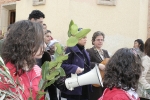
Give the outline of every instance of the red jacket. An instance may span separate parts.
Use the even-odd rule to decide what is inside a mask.
[[[114,88],[111,90],[108,88],[106,88],[103,94],[98,100],[141,100],[139,99],[140,98],[136,99],[130,95],[125,91],[121,89]]]
[[[28,99],[30,96],[30,90],[32,90],[32,94],[33,100],[36,100],[37,91],[39,90],[38,86],[41,79],[42,78],[41,73],[41,68],[39,66],[35,65],[34,66],[31,70],[24,73],[20,76],[19,77],[19,82],[23,87],[24,91],[23,89],[23,93],[20,89],[21,95],[22,93],[23,100],[28,100]],[[9,62],[9,63],[6,64],[6,65],[8,68],[10,72],[10,73],[16,82],[17,76],[15,75],[16,69],[13,64]],[[0,89],[4,89],[8,88],[8,86],[10,87],[10,84],[8,84],[0,83]],[[9,88],[12,90],[10,91],[16,92],[16,89],[12,88]]]

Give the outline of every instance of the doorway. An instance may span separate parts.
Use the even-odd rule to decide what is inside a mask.
[[[8,24],[13,24],[15,22],[16,16],[16,10],[9,10],[9,20]]]

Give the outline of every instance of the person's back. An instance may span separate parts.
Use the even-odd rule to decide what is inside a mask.
[[[16,84],[18,84],[13,86],[8,82],[10,81],[4,81],[1,83],[0,84],[0,89],[3,90],[10,90],[16,94],[20,97],[22,96],[24,100],[28,100],[29,97],[31,97],[34,99],[32,100],[36,100],[37,94],[39,89],[38,86],[41,79],[42,78],[41,73],[41,69],[40,67],[36,65],[35,58],[41,58],[43,53],[44,42],[43,37],[43,32],[41,24],[37,23],[34,23],[30,21],[22,20],[24,21],[19,21],[14,24],[10,29],[9,33],[10,33],[5,40],[3,46],[2,53],[2,57],[4,60],[7,68],[8,68],[13,79],[16,83],[13,83]],[[13,97],[8,97],[11,99],[13,99]],[[17,100],[17,97],[15,97],[15,100]]]
[[[139,100],[139,97],[137,93],[136,94],[137,87],[138,89],[138,84],[139,78],[141,74],[141,69],[142,69],[141,65],[141,61],[139,57],[134,49],[122,48],[118,50],[117,50],[115,54],[111,57],[106,66],[105,73],[104,77],[103,82],[104,87],[106,87],[105,91],[102,96],[101,96],[99,100]]]
[[[139,98],[135,98],[135,97],[130,95],[127,91],[121,90],[123,89],[113,88],[111,91],[108,87],[104,92],[104,95],[99,99],[97,100],[141,100]],[[136,91],[131,92],[133,93]]]

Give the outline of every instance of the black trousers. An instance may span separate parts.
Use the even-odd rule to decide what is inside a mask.
[[[89,100],[87,99],[82,98],[82,96],[80,95],[67,95],[63,93],[61,93],[61,97],[66,98],[68,100]]]
[[[47,87],[47,89],[49,94],[50,100],[58,100],[57,93],[57,89],[53,84]]]
[[[140,100],[150,100],[150,99],[141,98],[140,96]]]
[[[82,86],[82,95],[68,95],[64,93],[61,93],[61,97],[66,98],[68,100],[89,100],[89,88],[86,84],[85,86]]]

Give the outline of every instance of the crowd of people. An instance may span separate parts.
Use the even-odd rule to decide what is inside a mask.
[[[45,89],[49,94],[50,100],[149,100],[150,98],[150,38],[147,39],[145,43],[140,39],[135,39],[133,48],[121,48],[114,53],[114,55],[110,56],[108,51],[102,48],[104,41],[105,37],[104,33],[100,31],[96,31],[91,38],[93,47],[89,48],[90,49],[85,49],[87,38],[86,36],[78,40],[78,43],[73,47],[66,47],[66,53],[69,53],[67,60],[63,61],[61,66],[64,70],[66,74],[66,77],[71,77],[71,74],[76,74],[79,76],[84,74],[88,72],[92,69],[97,65],[100,70],[104,72],[103,83],[104,87],[100,86],[96,86],[89,84],[83,86],[79,86],[72,90],[68,90],[60,91],[60,93],[57,92],[58,90],[54,83]],[[24,100],[28,100],[29,97],[33,97],[33,100],[36,100],[37,93],[39,89],[38,86],[41,79],[42,78],[41,73],[41,68],[40,68],[45,61],[50,61],[54,60],[54,56],[55,48],[54,43],[60,42],[52,37],[52,33],[47,27],[45,23],[43,23],[45,16],[40,10],[33,10],[29,15],[28,20],[24,20],[15,22],[15,23],[10,25],[7,30],[7,34],[5,34],[4,38],[0,40],[0,54],[4,60],[6,65],[14,79],[20,82],[23,86],[25,90],[21,94]],[[109,62],[105,65],[100,63],[107,58],[109,58]],[[7,89],[3,83],[0,83],[1,86],[0,89]],[[10,86],[11,90],[16,93],[18,92]],[[82,28],[79,28],[78,31],[82,31]],[[44,100],[44,97],[41,97],[41,100]]]

